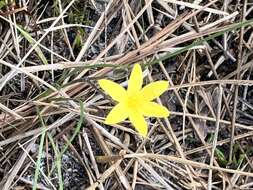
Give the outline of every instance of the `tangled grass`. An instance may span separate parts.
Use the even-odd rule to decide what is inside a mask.
[[[253,185],[252,163],[253,109],[253,26],[253,2],[249,0],[241,1],[223,1],[133,0],[92,0],[88,1],[68,0],[39,0],[21,0],[14,3],[0,1],[0,133],[0,186],[2,190],[18,189],[165,189],[250,189]],[[135,62],[143,66],[144,84],[159,80],[167,80],[171,87],[156,101],[171,110],[171,117],[160,119],[151,117],[147,119],[149,128],[147,137],[143,138],[136,132],[128,120],[114,125],[104,125],[104,118],[116,103],[99,88],[97,81],[103,78],[112,80],[126,87],[130,72]]]

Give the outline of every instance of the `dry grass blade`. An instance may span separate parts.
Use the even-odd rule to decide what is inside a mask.
[[[30,142],[26,148],[26,150],[27,151],[25,152],[23,152],[23,153],[20,157],[20,158],[16,164],[12,169],[8,176],[5,176],[5,178],[1,180],[0,184],[2,184],[3,190],[9,190],[12,183],[17,174],[22,167],[24,163],[27,156],[27,154],[25,153],[30,152],[30,151],[35,141],[34,139],[32,142]]]
[[[121,162],[121,160],[118,160],[118,161],[110,166],[102,175],[97,182],[96,182],[90,185],[92,186],[89,187],[85,189],[88,190],[92,190],[97,188],[95,187],[97,187],[107,179],[105,178],[108,178],[111,174],[111,173],[115,171],[115,170],[119,165]]]
[[[14,111],[10,109],[4,105],[0,103],[0,110],[1,110],[9,114],[15,118],[18,119],[22,119],[23,120],[25,119]]]
[[[197,4],[180,1],[174,0],[163,0],[163,1],[171,3],[182,6],[189,7],[195,9],[200,9],[203,7],[198,5]],[[218,10],[210,8],[204,8],[203,10],[208,12],[211,13],[224,15],[228,15],[228,13],[223,11]]]
[[[22,65],[23,63],[28,57],[31,53],[39,44],[47,35],[50,32],[48,31],[46,32],[42,35],[42,36],[32,47],[20,61],[17,66],[18,67]],[[14,70],[15,71],[11,71],[3,77],[1,78],[2,80],[0,82],[0,91],[1,91],[5,84],[12,78],[16,71]],[[65,13],[72,5],[75,1],[76,0],[72,0],[64,10],[59,16],[53,23],[50,27],[51,28],[53,28],[62,17]],[[0,15],[0,18],[4,19],[5,18]]]
[[[233,174],[238,174],[246,176],[253,177],[253,174],[249,172],[242,172],[244,171],[230,169],[213,166],[207,165],[209,164],[200,163],[193,161],[180,158],[176,157],[163,155],[151,154],[145,154],[138,153],[134,154],[129,154],[124,156],[124,158],[145,158],[156,159],[160,159],[172,161],[178,163],[189,165],[193,166],[194,167],[205,169],[214,170],[225,172]]]
[[[216,123],[216,127],[215,131],[213,144],[212,148],[212,152],[210,160],[210,166],[213,166],[213,163],[215,151],[217,145],[217,141],[218,135],[220,124],[220,116],[222,101],[223,90],[220,84],[219,86],[219,90],[218,105],[217,112]],[[211,190],[212,188],[212,170],[209,170],[208,181],[208,190]]]

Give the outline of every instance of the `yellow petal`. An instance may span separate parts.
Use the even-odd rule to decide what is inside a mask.
[[[107,116],[105,120],[105,124],[115,124],[125,120],[128,116],[128,112],[127,112],[125,107],[123,103],[120,103],[116,105],[110,112]]]
[[[159,81],[151,83],[144,87],[141,91],[142,96],[144,101],[149,101],[153,100],[158,97],[167,90],[169,85],[168,82],[169,81]]]
[[[141,107],[141,111],[140,109],[141,113],[145,116],[152,117],[168,117],[170,113],[167,108],[158,104],[154,102],[148,102],[144,103]]]
[[[104,79],[102,79],[98,81],[99,84],[102,89],[107,93],[115,100],[119,102],[125,98],[126,96],[126,91],[123,87],[116,83],[112,81]]]
[[[128,83],[128,88],[127,92],[130,94],[134,94],[139,91],[142,87],[143,79],[141,67],[139,64],[135,64],[131,73]]]
[[[144,115],[142,115],[136,111],[131,111],[133,112],[129,113],[129,119],[133,125],[139,133],[141,136],[146,137],[148,128],[147,125],[147,124],[143,116]]]

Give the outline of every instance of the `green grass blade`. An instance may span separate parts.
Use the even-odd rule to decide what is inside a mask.
[[[31,45],[34,45],[36,42],[28,32],[21,28],[22,27],[17,26],[17,28],[19,31],[24,37]],[[46,58],[41,50],[39,46],[38,46],[33,50],[35,50],[37,54],[43,63],[43,64],[47,65],[45,64],[48,64],[48,62]]]
[[[40,121],[43,127],[42,135],[41,136],[40,140],[39,151],[37,160],[36,165],[35,174],[34,181],[33,185],[32,190],[36,190],[37,186],[37,185],[40,169],[42,156],[43,154],[44,138],[45,139],[46,128],[43,120],[39,111],[37,111],[39,116]]]
[[[253,19],[250,20],[246,20],[248,21],[241,22],[234,24],[229,28],[228,29],[224,29],[224,31],[219,32],[209,35],[209,36],[202,39],[199,39],[195,41],[191,44],[186,46],[183,48],[172,53],[168,53],[164,56],[160,58],[154,60],[146,64],[146,66],[152,65],[173,57],[186,51],[187,51],[195,46],[202,45],[204,41],[205,42],[209,41],[217,37],[221,36],[226,32],[228,32],[239,29],[242,27],[249,26],[253,24]]]
[[[83,102],[80,101],[80,118],[79,120],[76,128],[73,135],[71,136],[70,140],[67,140],[67,144],[63,147],[63,149],[59,154],[59,159],[61,159],[64,153],[65,153],[69,146],[78,134],[79,133],[84,120],[84,109]],[[55,168],[55,166],[54,164],[50,172],[49,176],[50,176]],[[52,145],[53,147],[53,144]]]
[[[61,167],[62,166],[61,161],[62,158],[59,151],[58,146],[55,145],[57,144],[55,144],[53,139],[51,135],[48,132],[48,135],[50,142],[52,145],[54,152],[56,156],[56,164],[58,176],[59,186],[59,190],[63,190],[63,181]]]
[[[66,150],[67,150],[69,146],[78,134],[80,131],[81,127],[83,123],[84,117],[84,109],[83,102],[80,101],[80,118],[79,120],[76,128],[73,135],[71,137],[69,141],[67,141],[67,143],[61,152],[61,156],[63,155]]]

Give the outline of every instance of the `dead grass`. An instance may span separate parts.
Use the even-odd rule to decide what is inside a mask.
[[[195,1],[159,0],[130,1],[126,0],[93,0],[85,2],[74,0],[63,1],[59,0],[46,1],[22,0],[15,4],[7,3],[0,11],[0,150],[0,186],[3,190],[18,189],[157,189],[251,189],[253,184],[252,146],[253,128],[253,19],[253,3],[249,1]],[[156,101],[171,110],[171,117],[162,119],[148,118],[149,132],[147,138],[142,139],[128,121],[110,126],[104,124],[104,118],[115,103],[100,90],[97,84],[97,79],[104,78],[113,80],[125,87],[133,64],[138,62],[144,67],[145,83],[162,79],[170,82],[170,89]]]

